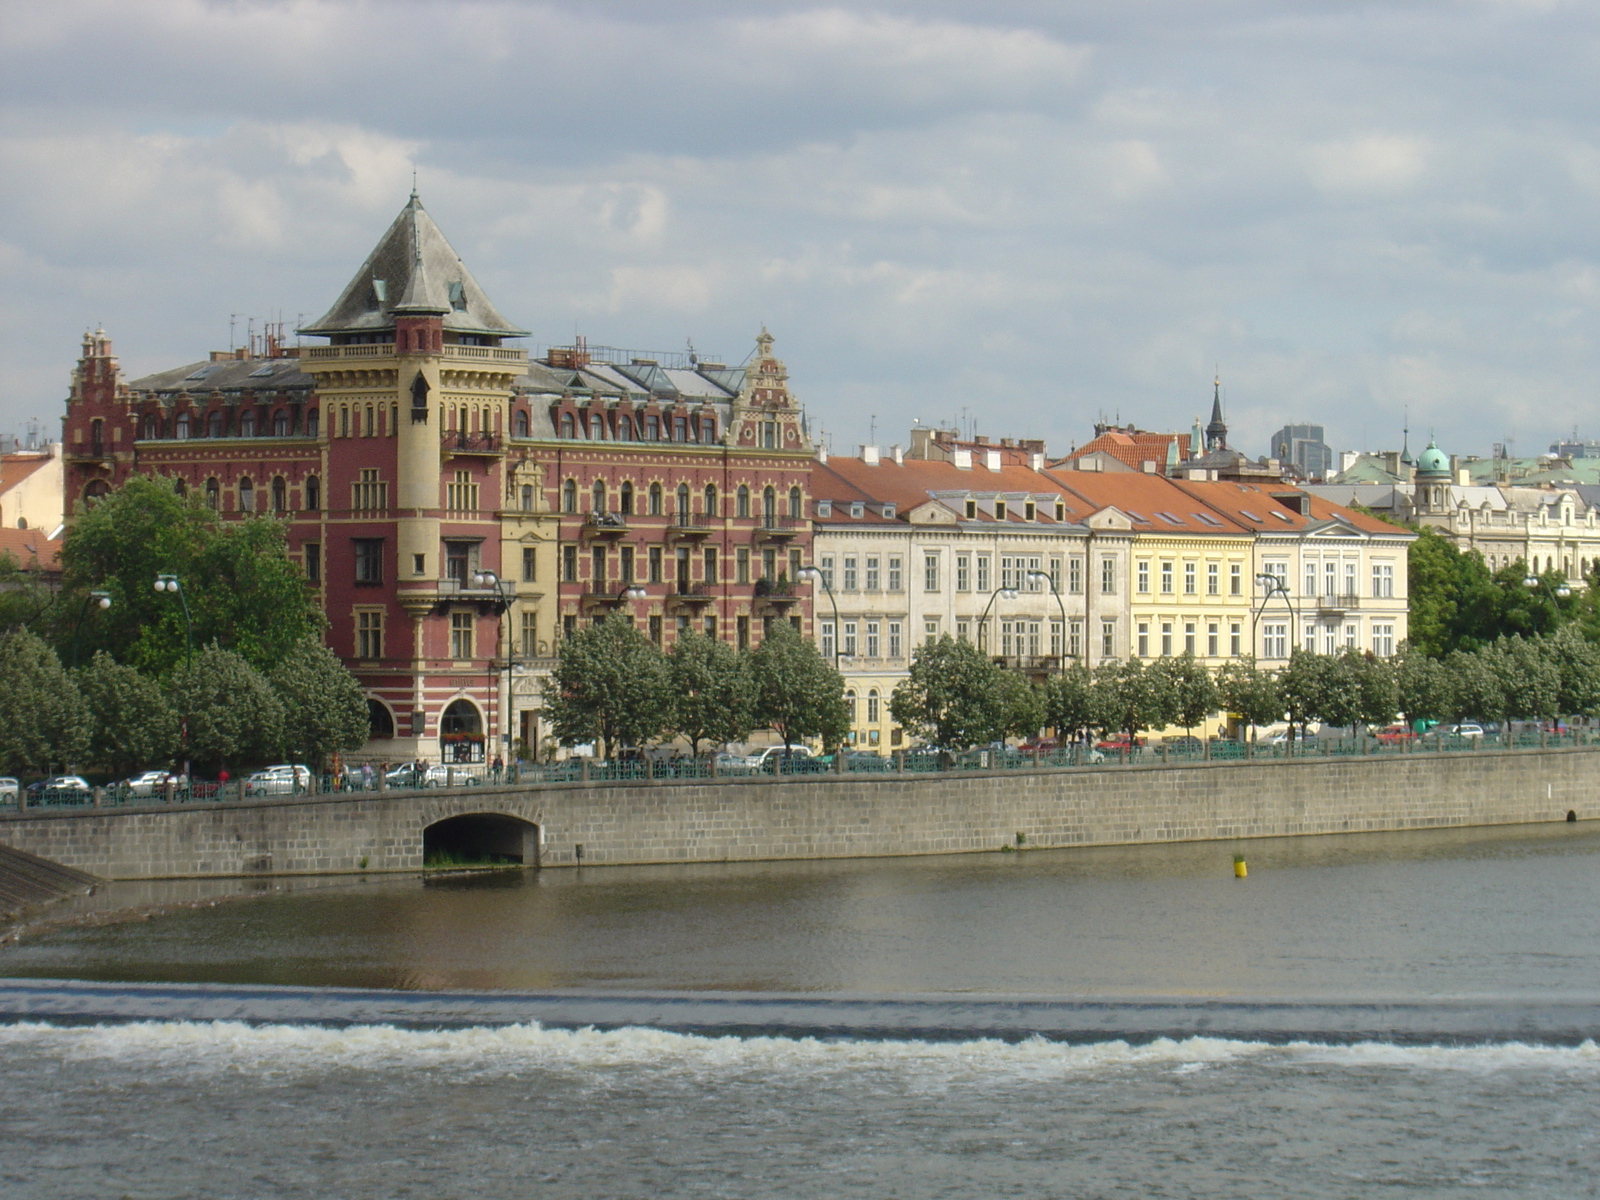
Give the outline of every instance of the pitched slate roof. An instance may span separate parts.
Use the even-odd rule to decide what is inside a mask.
[[[528,331],[513,327],[496,310],[413,192],[408,202],[329,311],[300,333],[325,335],[377,331],[394,327],[394,313],[441,313],[445,328],[462,332],[514,337],[526,336]]]

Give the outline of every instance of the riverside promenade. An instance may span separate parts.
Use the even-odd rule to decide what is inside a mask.
[[[548,868],[632,864],[869,857],[1183,841],[1203,841],[1600,818],[1600,746],[1581,746],[1224,762],[1144,763],[911,775],[857,775],[513,784],[447,790],[270,797],[229,802],[42,809],[0,814],[0,843],[105,880],[415,871],[429,862],[498,862]]]

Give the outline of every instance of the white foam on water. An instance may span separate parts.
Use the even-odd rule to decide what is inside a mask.
[[[932,1083],[992,1078],[1045,1080],[1134,1069],[1153,1069],[1186,1073],[1248,1059],[1339,1068],[1493,1072],[1524,1069],[1593,1072],[1600,1069],[1600,1048],[1592,1041],[1568,1047],[1511,1043],[1468,1046],[1407,1046],[1379,1043],[1339,1045],[1299,1042],[1286,1045],[1202,1037],[1131,1044],[1120,1040],[1073,1045],[1036,1038],[1014,1043],[993,1039],[947,1042],[688,1035],[644,1028],[563,1030],[531,1024],[430,1031],[371,1025],[332,1028],[304,1025],[256,1025],[222,1022],[152,1022],[74,1026],[28,1023],[0,1026],[0,1053],[31,1052],[73,1061],[101,1060],[179,1072],[238,1072],[278,1076],[345,1070],[435,1069],[463,1073],[517,1074],[541,1070],[587,1073],[621,1070],[689,1072],[696,1075],[735,1077],[754,1072],[823,1075],[887,1072]]]

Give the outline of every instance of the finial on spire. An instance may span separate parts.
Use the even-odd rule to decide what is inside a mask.
[[[417,171],[414,165],[412,172],[412,186],[410,196],[411,202],[417,202],[419,199],[417,184]]]

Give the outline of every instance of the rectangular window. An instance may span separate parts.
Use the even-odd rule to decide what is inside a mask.
[[[1304,566],[1304,583],[1303,596],[1313,599],[1317,594],[1317,575],[1315,563],[1307,562]]]
[[[956,623],[956,631],[955,635],[957,639],[964,642],[970,642],[971,636],[970,622],[966,620],[958,620]]]
[[[1196,563],[1184,563],[1184,595],[1197,595],[1197,586]]]
[[[857,591],[858,579],[858,559],[853,556],[844,556],[843,561],[843,580],[842,591]]]
[[[1394,625],[1390,623],[1375,622],[1372,627],[1372,650],[1374,655],[1381,658],[1386,658],[1392,656],[1394,649]]]
[[[791,549],[788,553],[788,581],[793,582],[798,581],[803,563],[803,556],[800,549]],[[891,560],[892,564],[898,560]]]
[[[1082,559],[1075,557],[1068,560],[1068,578],[1067,591],[1072,594],[1081,594],[1083,589],[1082,571],[1083,563]]]
[[[1023,563],[1022,559],[1003,555],[1000,559],[1000,588],[1004,590],[1020,590],[1022,583],[1021,576]]]
[[[359,471],[358,481],[352,484],[352,509],[359,511],[380,511],[386,509],[386,484],[380,480],[378,468],[366,468]]]
[[[715,586],[718,581],[718,565],[719,551],[714,546],[704,549],[703,558],[703,580],[709,586]]]
[[[738,547],[735,552],[736,580],[738,584],[750,584],[750,551],[748,547]]]
[[[445,543],[446,578],[455,581],[459,587],[466,587],[471,568],[470,561],[475,547],[474,543],[454,541]]]
[[[1057,594],[1061,593],[1063,585],[1063,560],[1059,557],[1052,557],[1049,561],[1049,568],[1048,573],[1051,590]]]
[[[930,592],[937,592],[940,587],[940,579],[939,558],[938,554],[925,554],[924,559],[924,590]]]
[[[900,658],[903,652],[902,633],[902,622],[892,621],[887,623],[887,657],[894,659]]]
[[[832,659],[835,655],[835,626],[832,620],[818,622],[819,636],[819,650],[824,659]]]
[[[1041,652],[1041,622],[1028,622],[1027,633],[1028,637],[1027,646],[1027,654],[1034,659],[1039,659]]]
[[[354,581],[360,584],[380,584],[383,578],[382,563],[383,543],[382,539],[353,539],[354,555]]]
[[[777,569],[777,551],[772,548],[766,548],[762,550],[761,567],[761,577],[769,581],[776,579]]]
[[[1211,658],[1218,657],[1220,648],[1219,625],[1215,622],[1209,622],[1207,629],[1207,656]]]
[[[1067,655],[1074,659],[1081,658],[1082,652],[1083,622],[1076,620],[1071,620],[1068,626]]]
[[[1324,562],[1324,595],[1331,598],[1337,595],[1337,563],[1332,561]]]
[[[598,592],[605,590],[608,578],[608,555],[605,547],[594,547],[591,552],[591,591]]]
[[[537,578],[536,569],[536,547],[523,547],[522,552],[522,582],[536,582]]]
[[[971,590],[971,555],[959,554],[955,556],[955,586],[957,592],[967,592]]]
[[[1392,564],[1373,564],[1372,569],[1372,594],[1374,598],[1393,598],[1394,568]]]
[[[937,620],[925,620],[924,625],[924,638],[925,644],[931,644],[937,641],[939,637],[939,625]]]
[[[455,470],[451,481],[447,483],[447,510],[454,512],[476,512],[478,508],[479,485],[472,479],[471,472],[467,470]]]
[[[715,640],[718,635],[717,618],[714,614],[709,614],[704,617],[703,624],[703,632],[706,637]]]
[[[899,592],[903,590],[903,559],[899,556],[890,556],[887,561],[887,590],[891,592]]]
[[[1238,622],[1231,622],[1230,627],[1230,655],[1236,658],[1242,655],[1242,625]]]
[[[857,652],[858,623],[854,621],[844,621],[842,625],[841,652],[844,657],[854,657]]]
[[[1001,656],[1009,658],[1014,654],[1014,623],[1010,621],[1000,621],[1000,632]]]
[[[1139,561],[1136,568],[1136,591],[1140,594],[1148,594],[1150,590],[1150,565],[1148,561]]]
[[[663,583],[663,548],[658,546],[650,546],[648,550],[648,583]]]
[[[1163,622],[1161,626],[1161,653],[1163,657],[1170,657],[1173,651],[1173,626],[1171,622]]]
[[[1288,625],[1284,623],[1263,623],[1262,628],[1262,658],[1270,660],[1281,660],[1288,658]]]
[[[975,590],[981,593],[986,593],[990,591],[991,574],[990,569],[990,557],[986,555],[976,555],[975,560]]]
[[[1142,622],[1137,625],[1136,656],[1140,658],[1149,658],[1149,627],[1148,623]]]
[[[1324,653],[1328,655],[1336,654],[1338,647],[1338,626],[1324,626],[1323,635]]]
[[[1106,595],[1115,594],[1116,589],[1115,582],[1115,559],[1109,556],[1102,558],[1101,571],[1101,592]]]
[[[1344,563],[1344,578],[1342,595],[1349,598],[1357,597],[1357,564],[1353,561]]]
[[[1101,656],[1105,659],[1115,658],[1115,622],[1106,620],[1101,622]]]
[[[1196,636],[1197,625],[1193,622],[1185,622],[1185,628],[1184,649],[1186,654],[1193,655],[1197,652]]]
[[[1174,575],[1172,562],[1161,562],[1161,594],[1168,595],[1173,594]]]
[[[1303,633],[1304,635],[1302,644],[1304,649],[1307,653],[1315,653],[1316,649],[1316,626],[1309,624],[1304,627]]]
[[[1230,564],[1230,596],[1242,596],[1242,566],[1238,564]]]
[[[575,545],[564,545],[561,550],[562,558],[562,581],[569,583],[577,582],[578,567],[577,569],[578,549]]]
[[[675,579],[679,594],[689,594],[691,581],[690,552],[688,547],[678,546],[675,550]]]
[[[1050,656],[1060,659],[1063,652],[1063,629],[1060,620],[1051,620],[1050,625]]]
[[[1214,596],[1219,595],[1219,565],[1211,562],[1207,567],[1207,595]]]
[[[474,615],[471,611],[465,612],[451,612],[450,636],[451,642],[451,656],[453,660],[462,661],[470,660],[473,656],[473,637]]]
[[[822,556],[819,561],[819,567],[825,589],[830,590],[835,586],[834,569],[835,561],[832,556]]]
[[[880,559],[876,556],[868,556],[865,560],[865,590],[872,591],[880,591]]]
[[[524,659],[532,659],[538,656],[538,611],[523,611],[520,615],[520,634],[521,654]]]
[[[631,546],[622,546],[619,551],[619,565],[620,573],[619,582],[623,584],[632,584],[635,580],[635,549]]]
[[[309,582],[319,582],[321,578],[321,547],[319,543],[309,542],[304,544],[303,551],[303,558],[306,577]]]
[[[876,621],[867,621],[865,625],[865,658],[876,659],[880,657],[880,643],[881,623]]]
[[[562,635],[563,639],[570,639],[575,636],[577,629],[577,623],[578,617],[574,614],[567,614],[562,617]]]
[[[746,615],[736,616],[736,648],[742,651],[750,650],[750,618]]]
[[[374,660],[381,659],[383,654],[383,610],[356,610],[356,657],[363,660]]]
[[[1359,643],[1359,626],[1355,623],[1347,623],[1344,627],[1344,648],[1353,650],[1357,648]]]
[[[651,642],[658,647],[662,646],[664,635],[664,624],[662,615],[657,614],[648,616],[648,635]]]
[[[1045,580],[1041,558],[1037,556],[1027,558],[1025,579],[1027,583],[1027,590],[1031,592],[1040,592],[1044,590]]]

